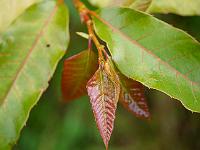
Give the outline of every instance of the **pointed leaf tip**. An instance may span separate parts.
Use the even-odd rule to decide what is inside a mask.
[[[89,50],[84,50],[78,54],[71,57],[65,60],[64,65],[64,67],[62,75],[62,90],[63,96],[65,101],[69,101],[80,97],[87,93],[86,87],[85,87],[88,81],[95,72],[98,67],[97,61],[97,57],[95,53],[93,51]]]
[[[116,74],[109,61],[105,62],[107,63],[102,62],[101,64],[100,62],[99,68],[95,73],[93,77],[89,80],[87,84],[87,88],[88,94],[90,98],[90,102],[91,102],[94,115],[99,131],[106,147],[106,149],[108,149],[108,145],[113,129],[115,116],[115,112],[117,107],[117,103],[119,98],[120,90],[119,76]]]

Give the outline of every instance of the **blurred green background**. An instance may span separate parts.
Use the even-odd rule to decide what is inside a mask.
[[[50,86],[44,94],[38,103],[31,112],[28,122],[23,130],[14,150],[104,150],[104,145],[96,126],[89,101],[88,97],[86,96],[78,100],[73,101],[66,104],[62,102],[60,85],[62,69],[64,58],[59,64],[54,76],[50,82]],[[115,126],[110,143],[110,150],[200,150],[200,115],[189,111],[184,108],[179,101],[174,100],[159,92],[154,90],[147,89],[146,93],[151,114],[151,120],[149,121],[140,120],[131,115],[118,104],[117,117],[115,121]],[[71,41],[68,50],[66,54],[66,58],[87,48],[87,40],[84,39],[75,34],[76,31],[86,31],[85,26],[81,24],[78,14],[73,6],[71,1],[67,0],[66,2],[70,10],[70,27]],[[195,37],[200,41],[200,17],[182,17],[174,15],[158,15],[156,16],[175,26],[183,29]]]

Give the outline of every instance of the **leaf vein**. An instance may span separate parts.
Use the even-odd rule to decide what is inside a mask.
[[[127,36],[122,32],[116,28],[108,22],[102,18],[94,12],[90,11],[90,14],[95,17],[100,21],[110,28],[111,29],[122,36],[123,38],[127,39],[127,40],[141,48],[141,49],[149,54],[161,63],[169,68],[173,71],[177,73],[175,74],[178,74],[183,77],[183,78],[189,82],[190,82],[194,85],[198,86],[198,87],[200,86],[199,83],[196,82],[191,80],[191,79],[186,76],[177,70],[175,69],[177,68],[175,68],[166,62],[162,60],[156,55],[146,48],[136,41]]]
[[[46,28],[51,20],[51,19],[54,15],[57,10],[58,6],[56,5],[53,9],[49,16],[45,21],[41,29],[37,35],[34,42],[33,43],[27,55],[19,68],[8,90],[6,93],[7,94],[3,97],[3,101],[6,100],[13,87],[14,85],[15,87],[16,82],[18,79],[20,75],[20,74],[22,71],[33,51],[40,39],[44,33],[45,28]]]

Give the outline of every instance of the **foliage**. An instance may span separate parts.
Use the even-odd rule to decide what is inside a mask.
[[[68,12],[66,8],[63,4],[57,4],[53,1],[48,1],[46,2],[42,2],[27,8],[24,11],[14,22],[1,34],[0,57],[0,68],[1,72],[0,77],[0,100],[1,104],[0,109],[0,149],[9,149],[15,142],[29,115],[30,110],[37,102],[42,94],[48,86],[48,81],[52,76],[58,62],[64,54],[68,41]]]
[[[74,100],[88,93],[97,125],[107,150],[108,144],[114,127],[114,123],[118,101],[130,112],[139,118],[145,119],[149,119],[150,115],[146,100],[144,88],[143,84],[149,87],[163,92],[174,98],[180,100],[185,107],[191,111],[200,112],[200,86],[200,69],[200,45],[193,37],[181,30],[171,26],[149,14],[150,13],[174,13],[182,15],[199,15],[199,1],[182,1],[176,0],[171,2],[152,0],[137,0],[127,1],[123,0],[115,2],[111,0],[97,2],[102,6],[118,6],[115,8],[102,8],[96,12],[89,9],[79,0],[74,0],[74,3],[80,15],[80,20],[87,25],[88,35],[82,32],[77,32],[82,36],[88,40],[88,50],[85,50],[65,60],[63,70],[61,83],[64,101]],[[37,102],[44,91],[48,87],[48,82],[55,70],[58,62],[64,54],[68,44],[69,39],[68,22],[68,11],[62,0],[36,0],[20,1],[21,3],[17,4],[12,0],[8,2],[2,0],[0,3],[2,7],[0,17],[0,84],[0,149],[10,149],[16,141],[22,128],[25,124],[29,115],[31,109]],[[91,49],[97,49],[98,53],[98,60],[95,52]],[[93,42],[95,46],[91,46]],[[78,44],[74,47],[77,48]]]
[[[200,15],[200,8],[199,10],[200,4],[200,0],[171,0],[173,1],[165,0],[100,0],[102,1],[96,0],[88,0],[94,5],[96,5],[100,7],[110,7],[114,6],[127,7],[133,9],[138,9],[143,11],[147,11],[149,13],[163,13],[165,14],[169,13],[173,13],[185,16],[196,15]]]
[[[65,60],[63,69],[62,82],[62,88],[64,99],[65,101],[69,101],[75,99],[76,99],[86,94],[86,86],[87,82],[95,72],[98,66],[97,63],[97,57],[95,53],[92,50],[88,49],[89,50],[85,50],[80,53],[69,58]]]
[[[200,44],[194,39],[186,33],[164,23],[146,14],[125,8],[115,9],[102,9],[97,16],[95,13],[94,19],[96,30],[100,38],[106,42],[112,56],[120,71],[128,77],[139,81],[147,86],[161,91],[169,95],[174,98],[181,100],[184,106],[193,111],[200,112],[200,82],[199,78],[200,72],[199,68],[200,66]],[[128,16],[131,20],[124,21]],[[137,18],[139,21],[135,22],[133,18]],[[117,18],[115,19],[110,19],[111,18]]]
[[[132,113],[137,117],[146,119],[150,118],[150,115],[146,101],[145,93],[145,89],[143,85],[142,84],[138,82],[128,78],[125,76],[121,74],[120,73],[121,87],[120,93],[120,97],[119,99],[122,104],[128,111]]]
[[[7,29],[9,25],[19,16],[29,7],[35,3],[40,1],[38,0],[28,0],[12,1],[14,0],[9,1],[5,0],[1,0],[0,3],[1,8],[0,11],[0,32],[2,32]],[[10,15],[7,15],[8,14]]]
[[[115,116],[115,112],[116,110],[120,92],[120,83],[119,78],[114,69],[109,59],[105,62],[106,61],[101,61],[99,64],[99,68],[95,73],[93,77],[88,81],[87,86],[88,95],[90,96],[90,101],[92,105],[92,107],[97,125],[104,142],[106,149],[108,149],[108,145],[113,129]]]

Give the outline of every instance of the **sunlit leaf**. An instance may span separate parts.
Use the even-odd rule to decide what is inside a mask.
[[[108,144],[113,130],[115,116],[115,112],[117,107],[117,103],[119,98],[120,90],[119,78],[117,74],[116,74],[110,61],[105,62],[107,63],[102,62],[100,63],[99,68],[94,75],[89,81],[87,84],[87,89],[89,97],[90,95],[90,100],[97,125],[102,138],[106,147],[108,148]]]
[[[145,92],[144,86],[140,83],[134,80],[128,78],[122,75],[120,75],[121,87],[120,95],[120,99],[119,99],[122,104],[128,111],[132,113],[137,117],[142,118],[147,118],[147,120],[150,116],[149,109],[148,111],[148,106],[146,101]]]
[[[48,82],[52,76],[54,72],[58,62],[64,54],[67,47],[69,38],[68,25],[68,12],[64,4],[60,4],[58,5],[56,1],[47,1],[33,5],[24,11],[13,23],[0,35],[1,42],[0,43],[0,149],[3,150],[11,149],[12,146],[18,138],[21,130],[26,123],[31,109],[38,101],[42,94],[48,86]]]
[[[185,16],[198,15],[200,15],[200,0],[89,0],[91,3],[92,4],[102,8],[105,7],[125,7],[139,10],[146,11],[149,13],[173,13]]]
[[[67,101],[75,99],[80,97],[87,93],[86,86],[87,83],[92,76],[94,74],[98,67],[98,62],[96,54],[91,50],[84,50],[84,51],[65,60],[63,69],[62,80],[62,91],[64,98],[65,101]]]
[[[131,8],[143,11],[146,11],[151,5],[152,0],[136,0],[136,1],[129,5],[128,7]]]
[[[42,0],[0,0],[0,33],[4,31],[20,14],[33,4]]]
[[[196,40],[186,33],[167,24],[149,15],[132,9],[125,8],[101,9],[98,14],[93,13],[95,26],[96,31],[100,38],[106,42],[115,63],[120,71],[128,77],[138,81],[150,88],[154,88],[163,92],[174,98],[179,99],[187,109],[200,113],[200,45]]]
[[[192,15],[200,15],[200,0],[152,0],[152,4],[151,5],[147,11],[147,12],[152,13],[173,13],[185,16]]]
[[[131,8],[143,11],[146,11],[149,7],[152,1],[153,0],[104,0],[98,1],[100,0],[89,0],[92,4],[100,7],[117,7],[115,6],[126,7]]]

